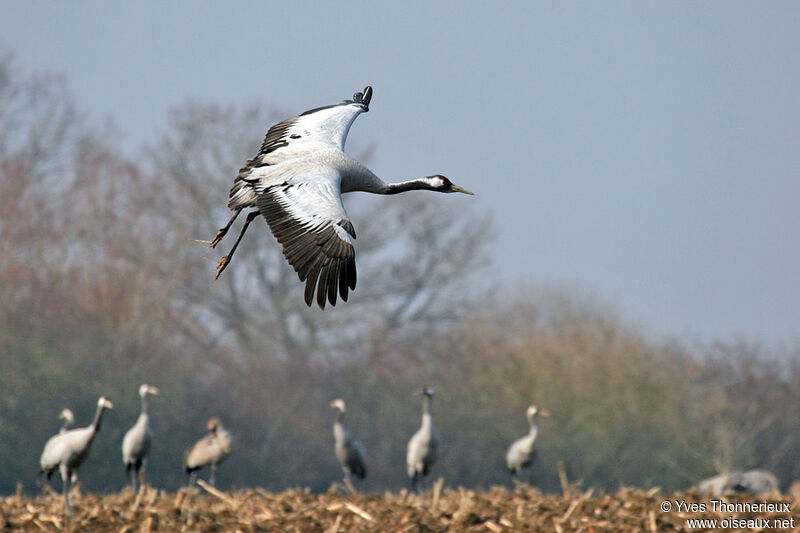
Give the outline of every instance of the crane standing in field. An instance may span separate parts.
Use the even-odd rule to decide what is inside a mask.
[[[526,417],[529,423],[529,432],[524,436],[518,439],[511,444],[506,455],[506,460],[507,466],[514,480],[517,481],[520,471],[531,466],[535,458],[536,452],[535,443],[538,433],[538,426],[535,422],[536,415],[549,416],[547,411],[531,404],[526,411]]]
[[[339,398],[331,402],[330,407],[337,409],[336,418],[333,427],[335,446],[334,450],[337,459],[342,467],[344,474],[344,480],[349,490],[353,491],[352,485],[351,476],[355,476],[359,480],[364,479],[366,475],[366,453],[362,444],[352,437],[343,424],[343,418],[346,411],[346,405],[343,399]]]
[[[362,164],[344,152],[345,141],[350,128],[357,116],[368,111],[373,91],[368,85],[363,91],[355,93],[352,100],[307,111],[298,116],[276,124],[269,129],[258,154],[241,168],[230,191],[228,207],[236,213],[209,243],[213,248],[219,243],[243,209],[251,209],[237,239],[228,254],[222,258],[217,269],[217,278],[227,266],[250,223],[260,214],[264,216],[272,232],[283,247],[283,253],[302,281],[306,281],[305,302],[311,307],[316,289],[318,305],[324,310],[327,301],[335,306],[338,294],[345,302],[356,285],[356,269],[354,243],[356,233],[342,203],[342,193],[357,191],[388,195],[414,190],[474,194],[439,174],[396,183],[386,183]]]
[[[122,459],[130,479],[133,490],[137,491],[137,480],[144,461],[149,453],[152,441],[152,436],[147,409],[147,394],[158,395],[160,391],[155,387],[143,383],[138,390],[141,402],[141,412],[136,422],[125,435],[122,442]]]
[[[210,484],[214,486],[217,466],[230,455],[232,438],[230,434],[223,426],[219,418],[213,417],[206,423],[209,434],[201,439],[187,451],[184,463],[185,472],[189,475],[189,486],[193,485],[196,477],[196,471],[205,466],[211,465]]]
[[[431,412],[431,406],[434,390],[428,386],[418,393],[424,396],[421,426],[409,441],[407,448],[407,471],[411,481],[411,487],[413,491],[417,491],[419,478],[427,475],[431,467],[436,462],[439,439],[433,424]]]
[[[66,513],[71,513],[71,490],[72,476],[88,457],[94,439],[100,428],[102,418],[106,409],[114,408],[112,402],[104,397],[98,399],[96,412],[92,424],[88,426],[65,431],[51,438],[47,443],[40,459],[41,472],[45,473],[49,479],[54,469],[59,468],[62,480],[62,490],[65,502],[65,509]]]
[[[59,444],[60,440],[58,439],[59,435],[66,433],[74,422],[74,414],[70,408],[63,408],[57,418],[63,421],[58,434],[51,437],[46,443],[41,456],[43,460],[46,457],[51,458],[55,452],[53,451]],[[46,474],[46,479],[48,482],[54,469],[54,468],[46,472],[43,466],[39,475]],[[72,481],[73,487],[77,480],[77,472],[73,472],[72,477]]]

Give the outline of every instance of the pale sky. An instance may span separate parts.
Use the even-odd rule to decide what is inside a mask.
[[[291,114],[344,99],[371,83],[375,90],[370,113],[359,118],[351,131],[349,146],[378,146],[370,167],[390,181],[441,172],[477,194],[468,200],[492,215],[497,229],[491,272],[499,286],[514,288],[518,282],[581,287],[617,307],[624,319],[654,333],[707,340],[737,337],[772,344],[800,342],[800,4],[793,2],[296,2],[30,1],[4,2],[0,24],[0,44],[17,54],[17,65],[27,72],[62,71],[79,105],[98,123],[110,118],[123,135],[119,146],[132,153],[164,132],[169,109],[189,101],[261,105]]]

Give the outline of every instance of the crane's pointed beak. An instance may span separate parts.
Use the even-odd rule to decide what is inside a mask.
[[[549,417],[551,416],[550,412],[548,410],[544,409],[540,409],[538,413],[540,416]]]
[[[474,195],[474,193],[459,186],[454,184],[451,188],[451,192],[458,192],[470,195]]]
[[[155,387],[151,386],[148,391],[150,394],[157,395],[160,393],[159,389]]]

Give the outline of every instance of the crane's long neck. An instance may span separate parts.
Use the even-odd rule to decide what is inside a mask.
[[[422,422],[422,427],[427,428],[431,427],[432,423],[431,404],[431,397],[426,395],[424,399],[423,405]]]
[[[431,412],[432,400],[431,396],[430,396],[426,394],[424,397],[423,406],[423,414],[430,414]]]
[[[345,429],[342,421],[337,418],[334,424],[333,429],[334,439],[337,444],[344,443],[345,441]]]
[[[142,394],[141,397],[141,414],[147,414],[148,410],[147,394]]]
[[[415,190],[435,190],[430,182],[430,178],[420,178],[394,183],[386,183],[380,193],[390,195]]]
[[[336,416],[334,422],[333,428],[334,436],[337,441],[344,439],[345,431],[343,422],[344,416],[344,412],[339,409],[336,409]]]
[[[105,410],[105,406],[99,405],[96,412],[94,419],[91,426],[95,434],[100,430],[102,418]]]
[[[538,426],[535,421],[535,417],[531,416],[530,418],[529,416],[529,429],[528,436],[530,437],[534,437],[537,435],[538,431]]]
[[[355,191],[361,191],[373,193],[390,195],[413,190],[436,190],[434,186],[435,180],[431,176],[393,183],[387,183],[362,164],[355,160],[348,157],[345,161],[341,162],[341,170],[342,176],[341,189],[343,193]]]

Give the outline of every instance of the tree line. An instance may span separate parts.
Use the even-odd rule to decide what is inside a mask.
[[[440,460],[432,472],[452,485],[480,487],[509,482],[502,460],[507,444],[527,430],[523,412],[531,402],[546,407],[553,416],[540,420],[539,453],[530,480],[544,491],[557,491],[559,461],[570,480],[610,490],[622,485],[684,488],[720,470],[759,467],[774,471],[785,485],[800,476],[800,390],[800,352],[795,348],[769,350],[737,339],[708,343],[656,339],[623,320],[607,305],[570,288],[504,287],[492,281],[487,245],[493,234],[491,220],[479,211],[414,194],[389,200],[350,195],[347,208],[358,223],[359,286],[349,302],[323,312],[303,305],[302,287],[265,227],[248,235],[233,266],[214,282],[215,265],[224,250],[213,250],[194,241],[210,238],[227,219],[226,194],[239,166],[256,151],[267,126],[283,116],[260,107],[190,103],[173,110],[163,135],[132,155],[119,148],[113,128],[93,125],[70,99],[67,80],[53,75],[28,76],[7,53],[0,56],[0,456],[0,493],[14,492],[18,481],[33,492],[41,447],[58,429],[57,415],[64,406],[74,410],[79,426],[89,422],[98,396],[107,395],[115,402],[80,476],[86,491],[118,490],[125,482],[119,443],[139,412],[138,385],[150,382],[163,392],[149,403],[155,440],[146,475],[152,485],[174,490],[183,483],[182,452],[203,433],[206,419],[219,415],[235,437],[233,454],[217,475],[220,487],[261,486],[273,491],[303,485],[322,492],[342,476],[333,454],[331,399],[346,399],[348,428],[368,448],[369,468],[365,491],[405,487],[404,447],[419,423],[421,402],[411,394],[426,384],[438,389],[433,411],[442,442]],[[360,149],[366,159],[377,148],[368,146]]]

